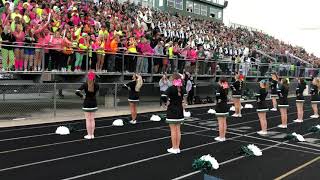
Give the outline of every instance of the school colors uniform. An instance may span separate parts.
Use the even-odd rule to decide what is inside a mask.
[[[238,81],[236,81],[232,84],[231,89],[232,87],[232,97],[235,98],[241,98],[242,90],[242,82]]]
[[[279,105],[279,108],[287,108],[289,107],[288,100],[288,95],[289,89],[284,86],[280,86],[280,88],[278,88],[279,103],[278,107]]]
[[[317,86],[313,85],[312,84],[310,89],[311,99],[311,103],[314,104],[319,104],[320,102],[319,94],[319,90]]]
[[[260,88],[258,92],[255,96],[256,96],[257,106],[257,112],[267,112],[269,110],[267,105],[266,98],[268,94],[268,91],[264,88]]]
[[[299,83],[297,88],[296,89],[296,102],[304,103],[303,102],[305,101],[305,97],[304,97],[303,93],[306,88],[306,83]]]
[[[127,82],[126,87],[127,87],[129,91],[129,95],[128,100],[130,102],[139,102],[139,91],[138,93],[135,89],[136,85],[136,81],[132,81],[128,83]]]
[[[181,96],[178,95],[178,89],[176,86],[172,86],[167,89],[166,93],[169,103],[167,110],[166,122],[170,124],[176,124],[183,123],[184,119],[184,112],[182,103],[183,103],[184,96],[187,96],[187,92],[186,92],[185,88],[181,87]]]
[[[278,88],[278,81],[274,80],[272,80],[271,83],[270,87],[271,91],[271,97],[278,97],[278,90],[277,92]]]
[[[223,87],[219,86],[216,93],[216,100],[217,102],[216,107],[215,111],[216,109],[216,116],[227,116],[229,115],[229,111],[227,102],[228,98],[227,97],[228,93],[228,89],[223,89]]]
[[[83,106],[82,110],[86,112],[94,112],[98,110],[96,97],[96,93],[97,93],[99,89],[99,85],[95,83],[94,86],[94,90],[93,92],[89,92],[88,89],[88,85],[89,84],[85,83],[76,91],[76,95],[80,96],[82,99],[84,95],[85,96],[84,103],[83,101]],[[82,94],[81,91],[84,91],[85,93],[85,95]]]

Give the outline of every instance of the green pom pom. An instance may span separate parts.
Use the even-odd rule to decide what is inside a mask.
[[[159,116],[163,122],[164,121],[166,120],[166,114],[160,114]]]
[[[284,138],[284,140],[291,141],[289,140],[293,140],[297,141],[296,136],[295,136],[291,134],[287,134]]]
[[[213,168],[210,162],[202,160],[200,158],[195,160],[194,161],[192,165],[193,169],[197,171],[200,170],[205,173],[207,173],[213,169]]]
[[[252,156],[255,154],[246,146],[241,146],[240,151],[240,155],[248,156]]]
[[[312,127],[307,131],[315,133],[320,133],[320,129],[315,126]]]

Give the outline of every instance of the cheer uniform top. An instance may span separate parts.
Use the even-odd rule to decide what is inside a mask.
[[[232,84],[231,89],[232,87],[232,97],[235,98],[241,98],[242,90],[242,82],[240,81],[236,81]]]
[[[320,103],[319,92],[318,87],[314,85],[311,85],[310,93],[311,95],[311,102],[312,104],[316,104]]]
[[[287,99],[288,95],[289,89],[284,86],[282,86],[278,89],[279,103],[279,108],[288,108],[289,106],[288,101],[288,97]]]
[[[136,81],[132,81],[128,83],[127,82],[126,87],[127,87],[129,91],[129,95],[128,100],[130,102],[139,102],[139,91],[138,93],[135,89],[136,85]]]
[[[266,98],[268,94],[267,90],[265,89],[267,88],[260,88],[258,92],[255,96],[256,96],[257,106],[257,112],[267,112],[269,110],[267,106]]]
[[[228,99],[227,97],[228,93],[228,89],[223,89],[223,87],[221,86],[219,86],[216,93],[216,100],[217,102],[216,107],[215,111],[216,109],[216,116],[226,116],[230,113],[229,112],[227,101]]]
[[[175,86],[170,86],[165,93],[167,96],[169,103],[167,110],[166,122],[172,124],[178,124],[183,122],[184,120],[184,115],[183,104],[182,106],[184,96],[187,96],[187,93],[184,87],[181,87],[181,96],[178,95],[178,88]]]
[[[278,91],[277,93],[278,87],[278,81],[274,80],[272,80],[271,83],[270,87],[271,89],[271,97],[277,97],[278,95]]]
[[[305,97],[304,97],[303,93],[306,88],[306,84],[304,81],[303,83],[299,83],[297,88],[296,89],[296,102],[303,102],[305,101]]]
[[[98,110],[96,97],[96,93],[97,93],[99,89],[99,85],[95,83],[94,86],[94,90],[93,92],[89,92],[88,89],[88,85],[89,84],[85,83],[76,91],[76,95],[80,96],[82,99],[84,95],[85,97],[83,104],[83,111],[88,112],[94,112]],[[84,91],[85,93],[85,95],[82,94],[81,91]]]

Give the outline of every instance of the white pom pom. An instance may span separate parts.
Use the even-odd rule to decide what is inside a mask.
[[[184,117],[188,117],[186,118],[191,117],[191,113],[189,112],[184,111]]]
[[[54,133],[61,135],[66,135],[70,134],[70,132],[68,128],[64,126],[59,126],[56,130],[56,132]]]
[[[247,146],[253,153],[255,156],[261,156],[262,154],[262,153],[261,149],[254,145],[255,144],[251,144]]]
[[[298,141],[303,142],[305,141],[304,137],[301,135],[294,132],[294,133],[291,134],[296,137]]]
[[[230,106],[230,111],[235,111],[235,107],[233,105],[231,108]]]
[[[210,114],[215,114],[217,112],[213,109],[209,109],[208,112]]]
[[[123,126],[124,124],[122,119],[116,119],[118,120],[113,121],[112,125],[115,126]]]
[[[252,109],[253,107],[253,105],[251,104],[245,104],[245,108],[248,109]]]
[[[157,115],[151,115],[153,116],[149,119],[152,121],[161,121],[161,118]]]

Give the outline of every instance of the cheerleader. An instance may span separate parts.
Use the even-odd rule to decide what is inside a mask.
[[[87,82],[82,85],[76,92],[76,96],[77,95],[84,99],[83,106],[83,108],[82,108],[85,113],[86,123],[87,135],[83,137],[86,139],[94,139],[95,121],[94,117],[94,113],[98,110],[96,97],[96,93],[97,93],[99,89],[99,85],[96,83],[95,82],[95,75],[92,71],[88,73],[88,78]],[[85,91],[85,95],[82,94],[81,91]]]
[[[227,125],[226,120],[229,113],[229,111],[227,103],[228,90],[229,86],[227,81],[223,78],[221,79],[220,79],[218,88],[216,94],[216,98],[217,102],[216,107],[216,115],[218,120],[219,128],[219,137],[216,137],[215,140],[221,142],[226,140],[225,135],[226,135]]]
[[[277,99],[276,99],[278,96],[278,91],[277,93],[278,86],[278,82],[279,78],[277,74],[276,73],[272,73],[272,79],[270,87],[271,87],[271,96],[273,107],[273,108],[269,110],[273,111],[277,111]]]
[[[235,81],[232,85],[232,95],[235,109],[235,113],[231,116],[236,117],[242,117],[241,112],[241,103],[240,99],[241,97],[243,84],[239,74],[238,73],[235,77]]]
[[[314,115],[310,116],[312,118],[319,118],[318,109],[318,103],[320,103],[319,93],[320,85],[320,79],[318,78],[314,78],[312,82],[312,85],[310,89],[311,99],[312,108],[314,112]]]
[[[289,88],[288,84],[289,84],[288,80],[285,78],[284,77],[281,81],[280,87],[279,87],[277,91],[278,91],[279,101],[279,106],[278,104],[280,111],[282,124],[278,125],[279,128],[287,128],[287,110],[289,106],[287,97],[288,97]]]
[[[139,101],[139,93],[141,88],[143,84],[143,81],[141,76],[137,74],[134,74],[132,77],[132,81],[124,85],[129,91],[129,96],[128,100],[130,108],[132,120],[128,122],[130,122],[132,124],[136,124],[137,112],[137,104]]]
[[[256,132],[260,135],[267,135],[267,125],[266,114],[269,109],[268,109],[267,105],[266,98],[268,94],[267,87],[267,81],[265,80],[261,80],[259,84],[260,84],[260,87],[258,93],[254,96],[256,96],[257,104],[257,111],[260,122],[261,127],[261,131]]]
[[[305,79],[299,78],[298,79],[298,87],[296,89],[296,102],[297,112],[297,116],[298,116],[296,120],[293,121],[299,123],[303,122],[303,113],[304,115],[303,107],[305,99],[303,93],[306,88],[306,84],[304,80]]]
[[[174,74],[172,78],[173,78],[172,86],[167,89],[166,93],[168,100],[167,105],[168,103],[166,122],[169,123],[170,130],[171,132],[171,136],[172,148],[166,150],[171,153],[176,154],[180,153],[180,148],[181,134],[180,127],[184,120],[184,98],[187,94],[182,82],[181,76],[178,74]]]

